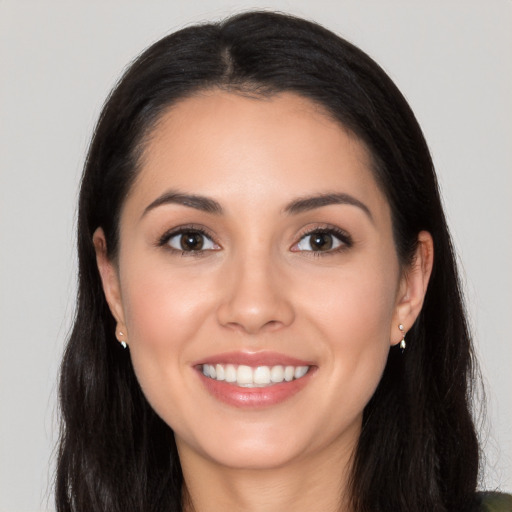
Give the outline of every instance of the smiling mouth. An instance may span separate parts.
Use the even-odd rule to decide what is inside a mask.
[[[287,365],[261,366],[253,367],[245,365],[223,364],[202,364],[199,367],[205,377],[217,381],[225,382],[239,387],[250,388],[261,388],[268,387],[285,382],[289,382],[300,379],[306,375],[310,369],[310,366],[295,366]]]

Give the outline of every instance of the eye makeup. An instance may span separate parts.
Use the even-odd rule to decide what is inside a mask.
[[[179,253],[183,256],[200,256],[211,251],[217,251],[222,248],[216,243],[213,236],[202,226],[196,224],[180,225],[167,231],[157,240],[156,246],[164,248],[175,253]],[[180,248],[176,247],[171,244],[172,239],[181,237],[179,241]]]
[[[195,224],[186,224],[169,229],[159,237],[155,245],[183,256],[200,256],[210,252],[223,249],[216,241],[214,236],[204,226]],[[307,228],[298,236],[298,240],[290,248],[290,252],[305,253],[317,257],[337,254],[346,250],[353,246],[353,239],[346,231],[335,226],[323,224]]]
[[[294,252],[312,253],[310,254],[315,257],[333,255],[344,251],[353,246],[353,242],[352,238],[346,231],[331,225],[322,225],[307,229],[301,234],[298,242],[293,245],[290,250]],[[304,241],[309,237],[309,245],[311,249],[306,249]]]

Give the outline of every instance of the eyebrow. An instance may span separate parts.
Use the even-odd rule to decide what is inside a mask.
[[[171,204],[178,204],[209,213],[219,215],[223,213],[223,210],[220,204],[215,200],[202,196],[191,194],[186,194],[175,191],[168,191],[156,199],[146,207],[141,217],[143,217],[150,211],[162,205]]]
[[[291,214],[298,214],[318,208],[331,205],[348,205],[355,206],[361,209],[369,218],[373,222],[373,217],[369,208],[362,202],[349,194],[343,193],[325,193],[297,199],[288,204],[284,209],[284,213]]]
[[[369,218],[373,223],[373,217],[369,208],[362,202],[349,194],[343,193],[323,193],[315,195],[304,197],[294,200],[284,207],[283,213],[287,214],[294,215],[315,209],[331,205],[348,205],[355,206],[361,209]],[[142,214],[142,218],[150,211],[160,206],[168,204],[177,204],[192,208],[212,214],[219,215],[223,214],[223,209],[219,202],[213,199],[203,196],[192,194],[186,194],[176,191],[168,191],[160,196],[147,206]]]

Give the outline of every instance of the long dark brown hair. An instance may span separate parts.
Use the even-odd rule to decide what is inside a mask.
[[[138,161],[148,134],[168,106],[201,90],[216,88],[264,96],[284,91],[293,91],[317,103],[365,144],[373,158],[373,172],[391,207],[395,244],[402,265],[409,265],[421,229],[433,234],[436,261],[422,312],[409,333],[406,353],[392,347],[379,387],[364,411],[363,426],[354,460],[351,477],[351,498],[354,512],[433,512],[470,510],[478,475],[478,445],[471,414],[471,394],[474,377],[473,355],[451,241],[446,224],[430,154],[420,128],[407,102],[385,72],[361,50],[317,24],[287,15],[250,11],[219,23],[192,26],[159,40],[133,62],[105,103],[90,146],[81,184],[78,222],[79,287],[75,322],[62,363],[60,389],[62,424],[56,481],[56,499],[58,512],[81,512],[180,511],[183,479],[172,430],[152,411],[136,380],[129,355],[114,338],[115,324],[105,300],[96,264],[91,234],[100,226],[104,229],[110,258],[117,257],[120,209],[138,171]]]

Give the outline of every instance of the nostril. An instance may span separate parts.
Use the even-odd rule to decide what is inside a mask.
[[[263,326],[263,329],[265,329],[269,331],[273,331],[278,329],[283,326],[283,323],[275,320],[272,320],[268,322]]]
[[[216,313],[219,324],[248,333],[254,334],[263,330],[270,332],[277,330],[293,322],[294,316],[294,310],[285,284],[266,268],[264,272],[262,260],[256,262],[252,258],[249,262],[243,261],[243,265],[232,267],[224,282],[223,292],[219,298]]]

